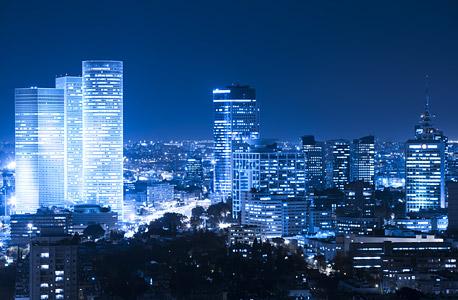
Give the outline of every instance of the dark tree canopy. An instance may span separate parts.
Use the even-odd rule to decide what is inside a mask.
[[[98,224],[91,224],[86,227],[83,232],[83,236],[90,239],[97,239],[103,237],[105,234],[105,230]]]

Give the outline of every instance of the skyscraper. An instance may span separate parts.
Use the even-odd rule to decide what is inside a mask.
[[[346,184],[348,184],[350,180],[350,146],[349,141],[345,140],[333,140],[327,142],[329,146],[327,159],[330,160],[329,163],[332,167],[331,168],[331,186],[340,189],[342,192],[344,189]]]
[[[272,194],[285,195],[289,197],[300,197],[305,196],[306,191],[305,166],[306,161],[304,152],[284,152],[278,151],[277,145],[274,140],[266,139],[256,139],[254,140],[246,140],[250,147],[248,152],[238,152],[233,154],[233,215],[236,219],[241,209],[241,200],[243,196],[243,192],[249,192],[253,190]]]
[[[324,187],[324,151],[322,143],[315,141],[314,136],[309,135],[302,137],[302,147],[303,151],[306,155],[306,172],[307,186],[307,190],[322,190]]]
[[[352,159],[351,171],[352,175],[352,181],[357,181],[361,180],[370,184],[370,185],[374,185],[375,163],[375,140],[374,136],[368,136],[353,140]]]
[[[421,115],[419,123],[415,127],[415,139],[406,141],[406,212],[417,212],[421,210],[435,210],[441,208],[445,208],[445,156],[447,139],[442,132],[434,128],[432,120],[434,115],[430,113],[428,89],[426,92],[425,112]]]
[[[215,162],[214,171],[214,193],[216,199],[225,201],[231,194],[232,186],[232,153],[242,151],[244,151],[244,141],[248,139],[258,138],[260,129],[259,120],[259,106],[256,97],[255,89],[245,86],[234,85],[236,86],[228,86],[225,90],[214,89],[213,94],[214,127],[213,131],[214,137],[214,158]]]
[[[82,62],[83,72],[83,82],[82,86],[83,96],[83,197],[85,203],[96,204],[103,206],[110,206],[112,210],[122,217],[123,201],[123,65],[122,61],[98,60],[92,60]]]
[[[65,205],[64,196],[64,95],[63,89],[45,88],[17,88],[15,92],[15,139],[16,161],[16,196],[17,200],[16,213],[35,213],[40,206],[48,206],[52,205],[61,206]]]
[[[74,76],[56,77],[56,88],[64,90],[64,121],[65,143],[65,165],[64,174],[65,185],[64,187],[66,200],[73,204],[80,204],[83,200],[83,124],[82,101],[82,78]]]

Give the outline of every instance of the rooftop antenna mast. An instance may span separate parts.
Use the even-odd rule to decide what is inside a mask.
[[[430,103],[428,87],[428,80],[429,76],[427,73],[425,76],[425,94],[426,98],[425,107],[425,114],[427,117],[430,113],[429,111],[430,109]]]

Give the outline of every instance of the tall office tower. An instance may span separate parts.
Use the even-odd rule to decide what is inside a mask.
[[[41,236],[32,239],[31,243],[29,259],[30,271],[29,275],[30,281],[30,300],[49,299],[78,299],[77,273],[78,271],[77,258],[77,252],[78,248],[77,241],[72,239],[71,235],[67,235],[59,228],[48,227],[42,229]]]
[[[346,184],[348,184],[350,180],[350,146],[349,141],[345,140],[334,140],[330,142],[330,156],[332,167],[332,187],[339,188],[342,192],[344,189]]]
[[[64,199],[64,93],[63,89],[45,88],[17,88],[15,92],[15,133],[16,165],[16,213],[35,213],[40,206],[61,206],[65,204]]]
[[[324,151],[322,143],[315,141],[314,136],[309,135],[302,137],[302,147],[303,151],[306,155],[306,167],[307,191],[322,190],[324,187]]]
[[[83,83],[82,88],[83,96],[83,198],[85,203],[108,206],[121,217],[123,208],[123,63],[120,61],[98,60],[83,61]]]
[[[259,192],[266,192],[272,194],[286,195],[292,197],[298,197],[305,196],[306,190],[305,166],[306,162],[305,154],[302,152],[278,152],[277,145],[274,140],[264,139],[255,139],[253,140],[246,140],[250,147],[248,152],[238,152],[233,154],[233,215],[236,219],[241,209],[242,192],[251,192],[253,189]]]
[[[433,210],[445,208],[445,158],[447,138],[443,135],[442,131],[434,128],[432,120],[435,115],[430,113],[428,89],[426,92],[425,112],[421,115],[419,123],[415,127],[415,139],[406,141],[406,212],[417,212],[421,210]]]
[[[351,170],[352,176],[351,181],[357,181],[361,180],[370,184],[370,185],[374,185],[375,163],[375,140],[374,136],[367,136],[359,139],[353,140],[353,145],[351,163]]]
[[[260,126],[259,117],[259,106],[256,97],[255,89],[245,86],[229,86],[223,90],[214,89],[213,94],[214,128],[213,127],[214,140],[214,158],[215,162],[214,171],[214,189],[215,199],[224,201],[231,196],[232,184],[232,153],[246,150],[244,143],[245,140],[259,137]]]
[[[64,105],[65,109],[64,113],[65,147],[65,161],[64,178],[65,182],[64,189],[66,200],[73,204],[81,204],[83,200],[83,124],[82,101],[82,78],[74,76],[67,76],[56,78],[56,88],[64,90]]]

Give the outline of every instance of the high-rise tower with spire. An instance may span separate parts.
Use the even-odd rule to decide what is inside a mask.
[[[430,99],[427,83],[426,86],[425,111],[421,116],[419,122],[415,127],[415,139],[406,141],[406,212],[418,212],[424,210],[437,210],[441,208],[445,208],[445,178],[447,139],[442,132],[433,127],[432,119],[436,116],[430,113]]]

